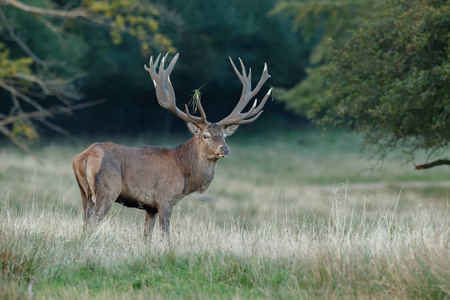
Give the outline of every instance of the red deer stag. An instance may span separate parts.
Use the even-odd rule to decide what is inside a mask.
[[[194,136],[183,144],[172,149],[150,146],[134,148],[112,143],[94,143],[74,159],[73,168],[80,189],[84,214],[84,227],[102,220],[115,201],[125,206],[146,210],[144,237],[151,239],[157,213],[159,213],[159,222],[164,236],[169,239],[171,210],[183,197],[194,192],[204,192],[213,180],[215,165],[219,159],[229,154],[230,150],[224,138],[233,134],[239,125],[251,123],[259,117],[271,92],[271,88],[257,106],[257,99],[247,112],[242,112],[249,102],[257,93],[270,76],[266,64],[257,86],[252,91],[251,82],[251,68],[247,74],[243,62],[239,59],[242,69],[240,74],[230,57],[231,65],[244,86],[239,102],[229,116],[217,123],[208,122],[199,98],[197,104],[201,117],[190,114],[186,104],[185,113],[176,106],[175,94],[169,77],[174,67],[179,55],[175,55],[166,70],[164,66],[167,58],[167,53],[161,60],[157,71],[160,54],[153,63],[153,57],[150,58],[149,67],[144,66],[154,83],[158,102],[164,108],[172,112],[187,123],[187,127]]]

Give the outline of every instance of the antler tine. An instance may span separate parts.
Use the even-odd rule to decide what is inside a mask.
[[[200,97],[197,96],[197,106],[200,112],[201,117],[203,122],[206,124],[208,124],[209,123],[206,118],[206,114],[202,106],[201,102]]]
[[[241,59],[242,58],[238,58],[241,65],[242,73],[243,78],[246,78],[247,77],[246,72],[245,66],[244,65]]]
[[[160,58],[161,54],[159,54],[157,58],[155,63],[153,63],[153,56],[150,57],[149,64],[150,67],[147,67],[147,65],[144,65],[145,70],[149,73],[151,77],[155,87],[156,87],[156,83],[154,79],[155,75],[156,77],[156,71],[155,73],[156,67]]]
[[[272,87],[266,94],[263,99],[257,107],[256,106],[257,100],[255,100],[254,104],[250,110],[242,116],[241,121],[238,121],[237,125],[241,125],[250,123],[254,121],[260,116],[263,111],[262,109],[264,106],[266,102],[272,91]],[[246,119],[250,117],[252,118],[248,119]]]
[[[239,71],[237,69],[232,59],[231,58],[230,56],[229,59],[236,74],[241,81],[242,83],[243,78]]]
[[[220,125],[225,126],[233,124],[239,125],[246,124],[250,123],[254,121],[259,117],[266,102],[271,93],[272,89],[269,90],[257,107],[257,100],[255,100],[254,104],[246,113],[242,113],[243,109],[247,106],[248,102],[257,94],[263,85],[267,80],[270,76],[268,72],[267,64],[264,64],[263,72],[259,81],[256,87],[252,91],[251,84],[251,67],[249,70],[248,77],[245,70],[245,66],[240,58],[239,59],[242,69],[242,74],[238,72],[238,71],[231,58],[230,57],[230,61],[235,72],[243,85],[243,89],[238,103],[229,116],[228,116],[216,124]]]
[[[156,68],[158,65],[158,63],[161,57],[161,54],[159,54],[156,59],[154,64],[152,65],[154,69],[155,71],[156,69]],[[151,59],[152,61],[153,57],[152,55],[150,59]]]
[[[192,116],[191,114],[182,112],[176,105],[175,93],[170,79],[170,75],[177,61],[179,54],[177,53],[172,60],[166,70],[164,68],[164,64],[168,57],[168,53],[162,57],[160,62],[161,55],[160,53],[153,63],[153,56],[150,57],[149,66],[144,65],[145,70],[149,72],[154,84],[158,103],[164,108],[172,112],[177,116],[187,122],[192,122],[199,126],[207,124],[206,117],[203,109],[199,103],[199,107],[202,117]],[[159,65],[159,69],[157,73],[158,63]]]
[[[246,96],[247,95],[251,92],[251,68],[249,72],[249,77],[247,77],[246,70],[241,58],[238,58],[241,65],[242,73],[243,74],[239,73],[233,62],[231,58],[229,58],[231,63],[232,63],[234,69],[240,80],[243,85],[243,88],[240,99],[238,103],[232,113],[238,113],[242,111],[251,99]]]

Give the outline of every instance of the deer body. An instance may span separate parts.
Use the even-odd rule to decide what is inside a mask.
[[[149,210],[155,210],[163,203],[169,201],[171,205],[175,205],[175,201],[195,191],[204,192],[213,179],[215,163],[204,162],[205,169],[197,173],[189,164],[198,155],[194,153],[182,153],[178,148],[186,148],[184,144],[174,149],[170,149],[155,147],[147,147],[135,148],[109,143],[95,143],[74,159],[74,168],[77,176],[80,180],[80,184],[85,194],[90,195],[94,204],[98,201],[106,201],[103,197],[97,197],[105,194],[109,201],[117,202],[126,206]],[[108,190],[103,193],[102,189]],[[176,156],[181,153],[181,157]]]
[[[197,102],[201,117],[192,116],[187,109],[185,114],[175,106],[175,98],[169,76],[178,57],[177,54],[167,69],[163,69],[166,56],[162,59],[158,74],[156,70],[159,58],[154,62],[150,58],[150,68],[146,68],[153,80],[159,104],[186,121],[188,128],[194,136],[186,142],[172,149],[152,146],[142,147],[129,147],[112,143],[94,143],[74,159],[73,168],[80,190],[84,212],[84,223],[85,227],[102,220],[114,202],[146,211],[146,220],[144,232],[145,237],[150,238],[154,227],[157,213],[164,236],[169,237],[172,208],[185,196],[194,192],[204,192],[212,182],[217,161],[229,154],[230,150],[224,138],[234,133],[240,124],[244,124],[254,121],[259,115],[270,93],[270,89],[258,107],[254,104],[248,112],[240,113],[269,76],[265,67],[261,80],[253,92],[250,85],[251,71],[247,77],[242,63],[243,75],[239,74],[233,63],[233,67],[244,85],[244,90],[237,107],[228,117],[217,123],[209,123],[199,100]]]

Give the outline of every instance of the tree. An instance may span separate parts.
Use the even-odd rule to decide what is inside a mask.
[[[306,68],[307,76],[293,87],[289,89],[277,88],[275,91],[275,98],[284,102],[287,108],[302,116],[310,117],[309,113],[315,103],[321,99],[327,97],[328,90],[326,88],[327,82],[327,78],[323,68],[328,65],[333,57],[330,47],[331,44],[338,48],[344,45],[345,41],[349,38],[350,31],[356,28],[363,20],[372,15],[379,5],[380,0],[376,1],[360,0],[332,1],[326,0],[306,0],[302,1],[280,1],[270,13],[272,15],[283,15],[294,19],[293,31],[299,31],[304,38],[311,43],[312,50],[309,59],[308,67]]]
[[[374,16],[362,22],[341,47],[332,46],[332,60],[322,68],[327,80],[327,88],[323,97],[314,100],[307,114],[319,125],[344,126],[355,132],[363,133],[365,145],[377,145],[381,158],[394,149],[400,147],[406,148],[412,160],[419,149],[426,150],[430,155],[439,149],[447,149],[450,139],[450,17],[450,7],[447,1],[428,0],[399,0],[387,2],[379,8]],[[450,165],[450,160],[441,159],[434,162],[418,166],[415,169],[424,169],[439,165]]]
[[[75,101],[82,98],[76,80],[83,76],[83,69],[77,65],[77,59],[87,52],[88,45],[82,40],[91,33],[92,28],[109,29],[111,43],[120,44],[124,33],[134,37],[140,42],[142,54],[147,56],[151,48],[174,51],[170,40],[158,31],[159,13],[155,7],[146,1],[106,0],[101,1],[85,0],[74,6],[73,2],[57,1],[35,1],[36,6],[14,0],[0,0],[0,35],[3,39],[0,43],[0,87],[5,95],[9,94],[11,101],[0,103],[0,132],[21,148],[28,151],[27,143],[39,137],[33,122],[36,121],[56,131],[68,134],[65,129],[54,124],[48,119],[56,114],[67,113],[96,103],[75,104]]]

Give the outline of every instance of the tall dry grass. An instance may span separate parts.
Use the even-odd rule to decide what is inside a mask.
[[[151,244],[144,244],[142,238],[142,218],[131,218],[121,211],[114,212],[91,233],[81,231],[81,214],[55,202],[42,207],[15,208],[6,194],[1,195],[0,220],[2,279],[4,283],[22,282],[22,296],[29,292],[24,290],[31,282],[35,285],[34,293],[38,298],[47,296],[71,298],[75,295],[82,297],[85,292],[92,296],[91,278],[72,278],[71,274],[87,268],[93,273],[108,274],[113,278],[124,272],[138,275],[144,278],[138,289],[114,291],[116,287],[112,282],[99,288],[97,296],[133,297],[141,294],[143,288],[150,290],[163,298],[167,290],[158,288],[159,281],[153,282],[151,278],[167,277],[176,282],[177,274],[167,274],[166,266],[182,260],[188,267],[182,271],[192,277],[190,296],[215,297],[232,296],[239,299],[248,293],[255,298],[273,297],[350,298],[368,297],[381,298],[417,298],[440,299],[450,297],[450,210],[438,210],[431,206],[418,206],[414,213],[402,216],[396,212],[397,205],[380,205],[376,210],[356,209],[360,200],[349,197],[347,187],[332,192],[328,201],[332,212],[326,217],[312,215],[299,218],[292,215],[289,209],[281,204],[272,214],[260,214],[249,223],[245,219],[219,215],[206,205],[194,206],[175,210],[170,244],[163,242],[159,230],[155,230],[155,235]],[[204,284],[213,286],[217,284],[225,286],[225,290],[217,294],[204,294],[198,285]],[[398,203],[401,198],[400,194],[393,199],[385,198],[385,203]],[[228,289],[242,291],[230,295]]]

